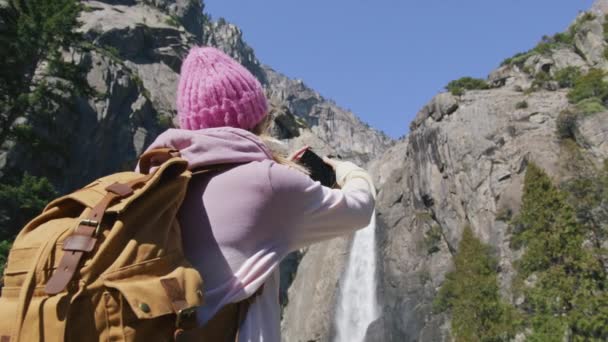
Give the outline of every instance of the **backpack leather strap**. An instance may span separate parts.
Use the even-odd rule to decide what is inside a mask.
[[[167,297],[171,300],[171,304],[176,315],[176,319],[174,335],[174,340],[177,341],[186,329],[187,331],[196,327],[196,311],[197,307],[190,307],[185,297],[184,289],[180,285],[176,278],[160,279],[162,285],[165,290]]]
[[[57,269],[53,273],[45,287],[45,292],[50,295],[54,295],[63,291],[72,279],[79,266],[81,260],[85,252],[89,252],[93,250],[97,241],[96,236],[99,230],[104,213],[114,200],[127,197],[133,194],[133,188],[142,184],[152,178],[152,173],[134,180],[125,184],[117,183],[111,185],[106,188],[108,192],[99,203],[94,206],[88,216],[79,223],[73,234],[66,238],[63,248],[64,252]]]
[[[236,163],[213,164],[197,168],[191,170],[191,176],[195,176],[208,173],[211,172],[222,172],[241,165],[247,164],[247,162],[240,162]]]
[[[174,157],[179,157],[180,155],[179,151],[174,149],[168,148],[159,148],[151,150],[144,153],[140,156],[139,165],[139,169],[140,173],[145,174],[149,174],[151,168],[162,164],[166,161]]]
[[[94,236],[101,222],[104,212],[114,199],[118,198],[118,195],[109,191],[103,198],[91,211],[87,218],[80,222],[72,235],[67,238],[69,249],[64,249],[65,252],[62,257],[58,266],[45,286],[45,292],[50,295],[58,294],[64,290],[73,277],[78,267],[83,254],[88,250],[90,245],[95,245],[96,239]]]

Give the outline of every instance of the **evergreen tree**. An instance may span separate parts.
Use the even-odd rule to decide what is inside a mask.
[[[470,228],[466,226],[455,259],[455,270],[449,273],[434,302],[434,310],[439,311],[450,310],[452,321],[452,332],[456,340],[469,342],[480,341],[508,341],[514,336],[514,328],[517,320],[514,308],[502,300],[500,296],[497,278],[497,260],[492,254],[490,248],[476,238]]]
[[[37,117],[52,116],[53,103],[65,102],[65,97],[59,91],[71,89],[75,91],[85,90],[89,88],[72,87],[71,88],[60,82],[49,83],[50,78],[59,78],[82,85],[77,66],[64,62],[61,53],[80,41],[80,36],[74,31],[79,25],[77,18],[81,6],[77,0],[9,0],[5,7],[0,7],[0,58],[1,62],[0,67],[0,145],[8,139],[18,138],[24,125],[14,125],[17,119],[24,118],[27,123]],[[46,68],[40,68],[45,62]]]
[[[591,233],[589,228],[577,219],[575,210],[567,201],[567,194],[554,186],[550,178],[537,165],[529,164],[525,177],[523,201],[521,213],[515,221],[519,228],[514,237],[519,244],[525,247],[525,251],[517,266],[520,286],[525,299],[523,306],[532,332],[528,341],[553,341],[562,340],[565,335],[576,341],[603,341],[608,339],[608,297],[606,275],[602,266],[596,257],[595,248],[586,246]]]
[[[91,90],[79,66],[64,60],[63,53],[80,49],[82,40],[76,29],[79,25],[77,18],[82,6],[77,0],[8,0],[0,3],[0,97],[0,146],[9,141],[17,142],[22,150],[32,154],[51,152],[61,157],[56,136],[52,137],[48,132],[53,132],[57,110],[62,106],[73,104],[74,96],[91,94]],[[22,226],[40,212],[49,200],[57,195],[51,183],[45,177],[33,177],[18,167],[10,168],[4,167],[0,187],[0,270],[2,269],[11,241]],[[63,131],[62,138],[66,139],[67,135]]]

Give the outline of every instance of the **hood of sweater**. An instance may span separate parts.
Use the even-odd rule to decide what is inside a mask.
[[[180,151],[181,157],[188,161],[189,165],[189,169],[195,169],[210,165],[223,164],[244,163],[272,159],[271,152],[258,136],[248,131],[241,129],[229,127],[219,127],[196,130],[170,129],[159,135],[156,139],[148,148],[148,150],[161,147],[173,148]]]

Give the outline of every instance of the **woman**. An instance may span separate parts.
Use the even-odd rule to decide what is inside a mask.
[[[244,67],[217,49],[205,47],[192,49],[182,65],[177,98],[178,117],[181,129],[171,129],[160,135],[150,148],[171,147],[180,150],[182,157],[188,160],[191,170],[221,164],[230,166],[193,178],[179,214],[186,256],[202,275],[205,282],[205,303],[198,311],[199,324],[204,327],[215,315],[214,322],[222,315],[221,310],[229,304],[242,302],[248,298],[251,304],[243,316],[238,333],[238,341],[280,341],[280,309],[278,301],[279,281],[279,263],[289,253],[314,243],[350,233],[369,224],[373,212],[375,191],[370,177],[364,170],[349,162],[326,160],[335,170],[340,189],[327,188],[312,180],[291,161],[271,151],[265,141],[264,134],[269,122],[266,99],[261,84]]]

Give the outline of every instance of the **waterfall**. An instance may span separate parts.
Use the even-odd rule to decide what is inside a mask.
[[[341,288],[336,316],[336,337],[334,342],[363,342],[369,324],[378,318],[379,312],[376,295],[376,267],[375,238],[376,218],[374,213],[369,226],[356,232],[353,242]]]

